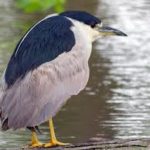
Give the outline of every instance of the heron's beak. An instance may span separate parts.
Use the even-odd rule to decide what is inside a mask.
[[[121,31],[117,29],[112,28],[107,26],[98,26],[97,29],[99,31],[100,35],[107,36],[115,35],[120,36],[127,36],[127,34],[126,34]]]

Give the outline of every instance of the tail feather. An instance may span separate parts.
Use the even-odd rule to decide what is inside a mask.
[[[6,118],[2,123],[2,130],[5,131],[9,129],[8,124],[8,118]]]

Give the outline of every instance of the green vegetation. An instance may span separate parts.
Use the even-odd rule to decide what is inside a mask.
[[[16,0],[16,4],[17,8],[18,8],[22,10],[26,13],[44,12],[50,9],[52,9],[56,12],[62,12],[64,9],[64,5],[66,1],[67,0]]]

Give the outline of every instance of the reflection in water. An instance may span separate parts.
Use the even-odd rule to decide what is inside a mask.
[[[150,61],[149,57],[150,51],[150,42],[149,44],[150,36],[149,32],[150,16],[150,3],[148,3],[148,0],[138,1],[128,1],[124,0],[120,1],[116,0],[113,1],[113,5],[109,0],[101,0],[100,3],[98,13],[106,12],[104,17],[109,19],[109,23],[115,27],[119,27],[129,35],[126,39],[124,38],[115,38],[103,39],[99,41],[97,48],[102,56],[108,59],[112,62],[108,65],[111,69],[110,70],[110,78],[116,81],[120,86],[119,88],[112,88],[113,97],[106,102],[114,105],[113,107],[116,113],[110,113],[113,119],[105,121],[103,125],[110,127],[114,130],[117,130],[116,138],[150,137],[150,133],[149,129],[150,123],[150,108],[149,110],[150,102],[149,100],[150,96]],[[108,22],[108,20],[104,21]],[[110,18],[106,17],[109,16]]]
[[[110,0],[77,0],[75,1],[68,1],[65,9],[75,9],[86,10],[94,14],[97,8],[97,16],[101,16],[105,22],[125,32],[129,35],[127,38],[116,37],[108,38],[101,38],[95,45],[90,62],[91,74],[89,82],[85,90],[77,96],[72,97],[55,118],[56,131],[59,138],[63,141],[76,143],[91,140],[97,138],[101,139],[108,138],[106,139],[133,137],[149,137],[150,133],[149,129],[150,123],[149,112],[150,101],[149,103],[150,93],[149,87],[150,83],[149,51],[150,45],[148,42],[150,38],[149,32],[150,16],[149,8],[150,6],[149,0],[137,1],[131,1],[121,0],[123,1],[113,0],[113,5]],[[1,21],[0,26],[0,72],[2,72],[8,61],[8,59],[14,48],[16,43],[23,33],[30,26],[43,16],[36,16],[20,14],[15,11],[11,4],[12,0],[5,0],[5,2],[0,2],[0,17]],[[30,131],[19,130],[15,132],[9,131],[4,133],[0,132],[0,149],[16,147],[26,144],[30,137]],[[39,138],[44,141],[48,140],[49,138],[47,123],[40,126],[42,133]]]

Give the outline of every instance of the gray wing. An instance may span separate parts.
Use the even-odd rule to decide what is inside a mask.
[[[19,79],[9,88],[4,84],[2,92],[2,95],[0,99],[0,117],[2,121],[2,128],[5,129],[13,128],[14,129],[21,128],[29,126],[35,126],[40,124],[48,120],[49,118],[54,116],[59,110],[64,103],[73,95],[77,95],[80,91],[84,89],[88,81],[89,75],[88,60],[90,55],[91,49],[91,42],[87,37],[82,38],[83,35],[87,36],[81,31],[77,33],[75,36],[77,42],[74,46],[70,52],[63,53],[53,60],[45,63],[39,66],[38,68],[28,72],[24,78]],[[75,30],[75,28],[71,30]]]
[[[65,103],[67,99],[74,95],[78,94],[82,90],[83,90],[87,83],[89,75],[88,64],[83,58],[83,56],[80,51],[74,50],[77,48],[68,53],[64,53],[59,56],[54,60],[50,62],[43,64],[39,67],[33,71],[31,71],[27,74],[23,80],[19,80],[10,88],[3,93],[3,99],[1,103],[2,116],[4,122],[6,118],[8,122],[8,128],[12,128],[15,129],[29,126],[33,126],[38,125],[52,117],[58,112],[61,106]]]

